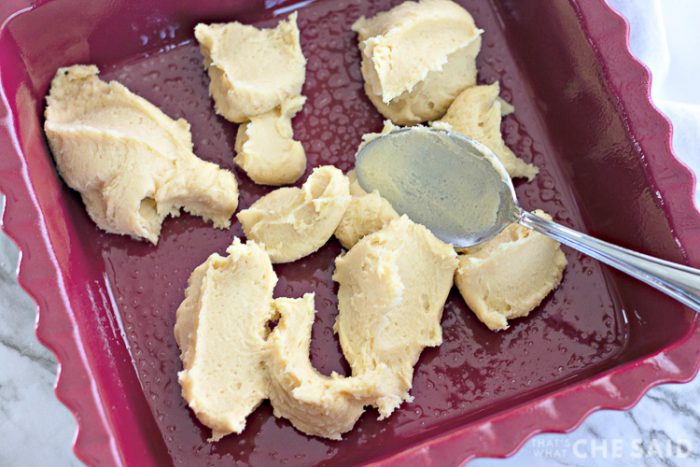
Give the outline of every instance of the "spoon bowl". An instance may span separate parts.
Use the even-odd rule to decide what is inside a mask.
[[[371,140],[362,146],[357,156],[356,173],[360,185],[369,192],[376,190],[401,214],[406,214],[415,222],[428,226],[438,238],[459,248],[471,247],[493,237],[520,217],[520,209],[510,177],[500,161],[487,147],[478,142],[448,130],[422,127],[400,129]]]

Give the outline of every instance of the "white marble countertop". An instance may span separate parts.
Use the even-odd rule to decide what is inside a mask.
[[[17,285],[15,278],[18,255],[16,248],[4,235],[0,233],[0,415],[0,466],[67,466],[80,464],[70,451],[75,431],[75,421],[67,409],[60,404],[53,394],[56,366],[52,354],[38,343],[34,334],[35,306]],[[575,431],[566,435],[540,435],[533,438],[514,456],[505,460],[481,459],[473,461],[470,465],[482,467],[527,466],[531,467],[556,465],[577,466],[617,465],[634,466],[673,466],[700,465],[700,377],[684,385],[665,385],[651,390],[636,407],[626,412],[603,411],[593,414]],[[696,160],[685,159],[691,166],[700,167]],[[616,0],[616,6],[624,5],[621,0]],[[700,70],[696,70],[692,76],[698,76]]]

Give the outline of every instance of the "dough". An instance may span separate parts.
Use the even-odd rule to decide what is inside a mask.
[[[381,197],[376,190],[370,193],[364,191],[357,180],[354,170],[347,173],[350,184],[351,201],[340,222],[335,232],[336,237],[345,249],[349,249],[365,236],[382,229],[393,220],[399,217],[388,201]]]
[[[334,328],[338,335],[343,352],[356,377],[376,375],[381,396],[373,401],[382,418],[388,417],[403,401],[412,399],[408,392],[412,386],[413,369],[424,347],[439,345],[442,341],[440,322],[445,302],[452,286],[457,260],[454,249],[436,238],[424,227],[402,216],[380,231],[366,236],[344,255],[337,259],[333,280],[339,283],[338,300],[339,313]]]
[[[341,439],[341,435],[351,429],[364,411],[364,403],[373,393],[373,386],[370,381],[354,377],[345,378],[334,373],[330,376],[322,375],[312,367],[309,352],[312,328],[315,312],[313,294],[306,294],[302,299],[280,298],[276,299],[274,305],[280,316],[279,322],[268,338],[268,353],[266,364],[270,377],[270,400],[276,417],[287,418],[295,428],[306,434],[336,440]]]
[[[352,29],[358,33],[359,45],[362,56],[362,71],[368,95],[381,97],[382,102],[386,104],[405,93],[410,93],[420,83],[425,80],[430,72],[438,72],[444,69],[450,55],[466,47],[479,37],[480,31],[476,27],[470,14],[454,2],[447,0],[421,0],[417,2],[408,1],[368,19],[362,17],[353,24]],[[463,78],[468,81],[472,76]]]
[[[233,160],[256,184],[271,185],[281,185],[295,183],[303,174],[306,168],[306,157],[304,149],[301,143],[294,140],[291,119],[302,107],[307,98],[300,96],[283,103],[281,108],[252,118],[250,122],[239,125],[235,148],[237,155]]]
[[[383,129],[379,132],[362,134],[361,142],[357,150],[357,154],[361,151],[363,147],[372,141],[381,137],[402,129],[406,127],[396,126],[391,120],[388,119],[383,121]],[[449,131],[453,131],[451,125],[442,121],[435,121],[428,124],[427,128]],[[426,125],[414,125],[412,129],[425,129]]]
[[[127,235],[157,243],[163,221],[168,215],[178,216],[181,209],[211,221],[216,227],[227,228],[238,203],[238,188],[233,174],[199,158],[192,152],[193,147],[189,124],[183,119],[173,120],[156,107],[117,82],[106,83],[98,78],[97,66],[76,65],[58,70],[47,99],[45,131],[60,174],[68,185],[81,193],[89,215],[100,228],[111,233]]]
[[[538,172],[538,168],[519,159],[505,143],[501,134],[502,102],[498,97],[500,85],[496,82],[490,85],[482,85],[469,88],[462,92],[454,101],[441,121],[449,124],[453,130],[473,139],[487,146],[499,159],[512,177],[524,177],[532,180]]]
[[[242,123],[254,117],[270,112],[279,107],[286,101],[300,95],[305,78],[306,61],[299,42],[299,32],[296,21],[298,13],[292,13],[287,20],[282,21],[273,29],[261,29],[235,22],[223,24],[198,24],[195,28],[195,36],[199,43],[210,78],[210,93],[214,100],[217,113],[232,122]]]
[[[382,129],[380,132],[363,134],[361,138],[361,142],[357,149],[357,153],[359,153],[365,145],[378,138],[389,134],[402,128],[393,124],[392,120],[384,120]]]
[[[459,256],[459,266],[455,275],[455,282],[465,301],[479,319],[492,330],[502,330],[508,328],[508,320],[528,315],[553,290],[559,285],[567,262],[558,242],[514,223],[494,238],[476,247],[467,250],[467,253]],[[534,213],[551,221],[550,216],[539,210]]]
[[[315,252],[328,241],[339,224],[350,201],[348,178],[338,169],[332,166],[323,166],[315,169],[301,188],[280,188],[257,200],[250,208],[240,211],[237,216],[247,237],[264,245],[271,258],[273,263],[285,263],[294,261]]]
[[[175,337],[180,348],[184,369],[178,374],[183,396],[201,422],[212,429],[211,440],[215,441],[230,433],[242,433],[246,418],[266,397],[268,392],[267,376],[263,368],[265,340],[269,331],[267,324],[274,314],[272,306],[273,290],[277,280],[267,253],[253,241],[243,244],[236,238],[227,251],[227,258],[214,253],[193,272],[188,282],[184,300],[176,312]]]
[[[367,84],[365,84],[365,91],[371,102],[384,117],[399,125],[411,125],[435,120],[441,118],[455,99],[463,90],[476,84],[476,58],[481,48],[481,39],[479,35],[469,45],[458,50],[447,57],[447,61],[441,70],[429,72],[424,80],[419,82],[410,92],[406,91],[388,103],[384,103],[381,97],[372,93]]]

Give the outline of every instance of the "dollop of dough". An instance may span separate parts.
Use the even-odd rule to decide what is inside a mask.
[[[237,155],[233,160],[256,184],[273,185],[282,185],[295,183],[303,174],[306,167],[306,157],[304,149],[301,143],[293,139],[292,118],[302,107],[307,98],[300,96],[284,102],[280,108],[251,118],[251,121],[240,125],[238,130],[235,148]]]
[[[261,29],[235,22],[223,24],[198,24],[195,28],[195,36],[199,43],[210,78],[210,93],[214,100],[217,113],[232,122],[241,123],[280,107],[286,100],[299,96],[305,79],[306,61],[299,42],[299,30],[296,22],[298,13],[292,13],[287,19],[280,22],[275,28]]]
[[[443,70],[450,55],[466,47],[478,37],[480,33],[471,16],[466,10],[450,0],[420,0],[419,2],[407,1],[385,12],[380,13],[369,19],[362,17],[353,24],[352,29],[358,33],[359,45],[362,55],[362,70],[368,94],[381,97],[382,102],[388,103],[405,93],[411,93],[420,82],[425,81],[430,72]]]
[[[280,188],[262,197],[247,209],[239,212],[237,216],[244,230],[246,237],[264,245],[271,258],[273,263],[285,263],[295,261],[316,251],[328,241],[338,226],[351,200],[348,179],[340,170],[332,166],[323,166],[315,169],[301,188]]]
[[[459,255],[459,266],[455,275],[455,282],[465,301],[479,319],[492,330],[502,330],[508,328],[508,320],[526,316],[553,290],[559,285],[567,262],[558,242],[517,224],[512,224],[496,237],[476,247],[466,250],[466,254]],[[549,215],[539,210],[534,213],[546,219],[552,219]]]
[[[275,299],[274,306],[280,317],[279,322],[268,338],[268,353],[266,364],[270,378],[270,390],[269,397],[276,417],[282,417],[288,419],[294,427],[306,434],[330,439],[339,440],[342,434],[352,429],[364,410],[365,402],[374,394],[374,386],[370,380],[353,377],[344,377],[334,373],[329,376],[322,375],[312,366],[309,353],[312,327],[315,313],[313,294],[307,294],[301,299],[281,298]]]
[[[504,111],[512,110],[512,106],[508,109],[502,109],[502,102],[498,97],[500,85],[496,82],[490,85],[474,86],[463,91],[454,101],[441,121],[449,124],[453,130],[477,141],[488,147],[499,158],[511,177],[524,177],[532,180],[538,172],[538,168],[519,159],[505,143],[501,133],[501,120]]]
[[[388,201],[380,196],[379,192],[375,190],[371,193],[367,193],[360,185],[356,178],[355,171],[351,170],[347,174],[350,184],[351,201],[340,222],[335,232],[336,237],[345,249],[349,249],[357,243],[362,238],[383,228],[399,216]]]
[[[199,158],[194,154],[189,124],[183,119],[173,120],[151,103],[131,92],[118,82],[107,83],[99,79],[97,66],[76,65],[58,70],[52,82],[47,101],[45,131],[60,174],[70,187],[80,192],[89,215],[100,228],[110,233],[123,234],[157,243],[163,221],[168,215],[178,216],[181,209],[209,220],[217,227],[227,228],[238,203],[238,186],[233,174]]]
[[[442,117],[453,100],[465,89],[476,84],[476,59],[481,47],[480,30],[476,27],[470,14],[458,5],[448,0],[422,0],[418,2],[407,2],[369,19],[361,18],[353,25],[353,30],[357,32],[362,56],[362,71],[365,82],[365,92],[380,113],[397,124],[408,125],[429,121]]]
[[[269,384],[263,366],[264,351],[269,330],[267,323],[273,316],[273,291],[277,278],[267,253],[254,242],[242,243],[237,238],[227,250],[227,258],[214,253],[191,274],[184,300],[176,312],[175,337],[180,348],[184,369],[178,374],[183,396],[201,422],[212,429],[211,440],[215,441],[230,433],[241,433],[245,427],[245,419],[267,396]]]
[[[425,346],[438,346],[442,341],[440,322],[445,302],[452,285],[457,262],[456,254],[453,248],[437,239],[428,229],[409,220],[407,216],[401,216],[383,229],[365,237],[343,256],[337,258],[333,280],[339,283],[338,300],[339,313],[334,328],[338,335],[343,352],[353,371],[353,376],[377,375],[380,396],[373,401],[382,418],[388,417],[403,401],[412,399],[408,392],[412,386],[413,368]]]
[[[447,61],[441,70],[430,71],[424,80],[419,82],[410,92],[406,91],[392,100],[385,104],[380,96],[374,94],[365,82],[365,92],[372,103],[381,114],[398,125],[411,125],[435,120],[441,118],[458,95],[466,89],[476,84],[476,59],[481,47],[481,39],[478,35],[470,44],[454,52],[447,57]]]

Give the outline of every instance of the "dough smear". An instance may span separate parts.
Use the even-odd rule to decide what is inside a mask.
[[[424,348],[439,345],[442,341],[440,322],[445,302],[452,286],[457,260],[454,249],[436,238],[425,228],[402,216],[383,229],[365,237],[345,254],[337,259],[333,280],[339,283],[338,300],[339,313],[334,328],[338,335],[343,352],[356,377],[375,375],[380,395],[372,404],[377,407],[382,418],[388,417],[403,401],[411,401],[409,391],[412,386],[413,368]]]
[[[335,232],[335,236],[345,249],[350,249],[362,238],[383,228],[399,216],[388,201],[380,196],[378,190],[368,193],[363,190],[356,178],[355,171],[351,170],[347,175],[350,185],[351,201],[340,222]]]
[[[212,430],[211,440],[215,441],[230,433],[241,433],[245,427],[246,417],[267,397],[269,384],[263,363],[269,321],[273,316],[273,290],[277,280],[267,253],[254,242],[242,243],[237,238],[227,250],[228,257],[213,254],[191,274],[185,294],[185,299],[176,312],[175,336],[180,349],[184,368],[178,375],[183,397],[201,422]]]
[[[503,101],[498,98],[499,90],[499,84],[496,82],[490,85],[474,86],[463,91],[454,101],[441,121],[450,125],[453,130],[477,141],[485,145],[497,156],[512,178],[524,177],[531,181],[538,172],[538,168],[519,159],[505,143],[501,133],[501,123],[503,112],[512,111],[512,106],[502,109]]]
[[[482,244],[467,250],[465,254],[459,255],[459,266],[455,275],[455,282],[465,301],[479,319],[492,330],[502,330],[508,328],[508,320],[526,316],[553,290],[559,285],[567,262],[558,242],[517,224],[512,224],[496,237]],[[549,215],[539,210],[533,213],[547,219],[552,219]]]
[[[358,35],[359,46],[362,56],[362,72],[368,97],[383,115],[398,124],[412,124],[434,120],[442,116],[454,98],[464,89],[476,83],[476,57],[481,47],[480,30],[475,26],[473,18],[466,10],[450,0],[422,0],[418,2],[408,1],[368,19],[363,17],[354,23],[352,28]]]
[[[338,226],[351,200],[348,179],[340,170],[332,166],[323,166],[315,169],[301,188],[280,188],[259,199],[247,209],[240,211],[237,216],[247,237],[264,245],[271,258],[273,263],[285,263],[297,260],[317,251],[329,240]]]
[[[251,117],[251,121],[240,125],[237,133],[235,149],[237,154],[233,161],[257,184],[278,186],[295,183],[303,174],[306,168],[306,157],[304,149],[301,143],[293,139],[292,118],[302,107],[306,99],[300,96],[285,102],[279,110],[274,110],[259,116]]]
[[[231,122],[242,123],[280,107],[284,102],[300,95],[305,78],[306,61],[301,49],[297,24],[297,13],[293,13],[274,28],[262,29],[236,22],[221,24],[198,24],[195,28],[195,37],[199,43],[210,78],[210,93],[214,100],[216,112]]]
[[[178,216],[181,209],[210,221],[217,227],[227,228],[238,203],[238,188],[234,175],[212,163],[201,160],[194,154],[189,124],[184,119],[173,120],[151,103],[131,92],[118,82],[107,83],[99,79],[97,66],[76,65],[58,70],[47,99],[45,131],[60,174],[68,186],[80,192],[89,215],[100,228],[110,233],[123,234],[157,243],[163,220],[168,216]]]
[[[294,427],[306,434],[330,439],[339,440],[344,432],[350,431],[364,411],[364,406],[376,391],[373,380],[354,377],[343,377],[335,373],[328,376],[322,375],[312,366],[309,353],[312,327],[315,313],[313,294],[307,294],[301,299],[281,298],[275,299],[274,306],[280,317],[277,325],[268,338],[268,353],[266,364],[270,378],[270,400],[273,407],[275,416],[288,419]]]

